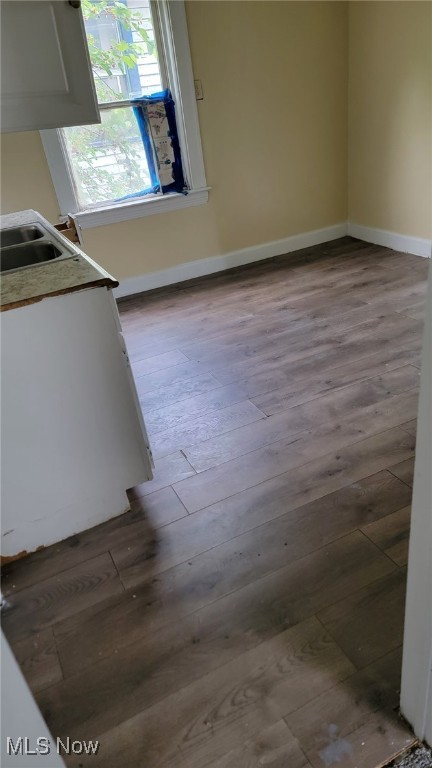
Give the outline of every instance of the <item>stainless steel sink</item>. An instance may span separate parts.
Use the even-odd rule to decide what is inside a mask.
[[[19,269],[28,266],[44,263],[60,257],[63,253],[51,243],[44,241],[37,241],[0,249],[0,271],[2,272]]]
[[[4,229],[0,231],[0,272],[2,273],[20,270],[51,262],[55,260],[63,260],[76,257],[76,253],[71,251],[47,229],[39,221],[22,226]]]
[[[41,228],[36,225],[23,225],[25,226],[16,227],[2,230],[0,233],[0,244],[2,248],[37,240],[43,237],[44,233]]]

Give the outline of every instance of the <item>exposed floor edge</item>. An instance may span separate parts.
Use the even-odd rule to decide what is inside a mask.
[[[385,761],[378,764],[375,768],[390,768],[394,762],[396,760],[403,755],[419,745],[419,741],[414,736],[412,742],[407,748],[406,746],[402,749],[396,752],[385,760]]]
[[[431,768],[432,764],[432,750],[426,745],[416,740],[409,747],[404,749],[385,762],[380,764],[375,768]]]

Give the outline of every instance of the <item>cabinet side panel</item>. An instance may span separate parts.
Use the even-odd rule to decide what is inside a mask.
[[[46,529],[46,520],[59,521],[59,530],[53,532],[53,542],[123,512],[126,505],[125,489],[151,478],[151,470],[108,293],[103,287],[53,298],[4,313],[2,319],[2,540],[6,543],[13,540],[15,530],[33,529],[37,520]],[[29,549],[28,542],[20,541],[18,551]],[[42,539],[35,546],[48,544]],[[36,543],[33,532],[31,547]],[[87,510],[83,519],[80,510]]]

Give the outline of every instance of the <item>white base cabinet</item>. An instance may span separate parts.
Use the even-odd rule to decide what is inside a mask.
[[[1,448],[2,498],[2,557],[9,557],[49,545],[120,514],[129,508],[126,489],[152,478],[150,448],[119,324],[117,308],[110,289],[98,287],[49,298],[1,314],[2,357],[2,444]]]

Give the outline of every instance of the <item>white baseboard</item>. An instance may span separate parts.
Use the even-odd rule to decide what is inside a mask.
[[[417,238],[347,222],[316,230],[306,232],[286,238],[234,251],[221,255],[187,262],[168,269],[124,279],[117,288],[113,291],[115,298],[120,298],[219,272],[224,270],[281,255],[336,239],[347,235],[372,243],[400,251],[430,258],[432,249],[432,240]]]
[[[171,268],[122,280],[117,288],[113,291],[115,298],[120,298],[195,278],[204,276],[235,267],[244,265],[316,245],[342,237],[347,234],[347,223],[341,223],[332,226],[295,235],[290,237],[227,253],[223,255],[190,261]]]
[[[394,250],[412,254],[428,258],[431,258],[432,246],[432,240],[413,237],[380,229],[367,227],[350,222],[347,223],[347,234],[353,237],[375,244],[390,248]]]

